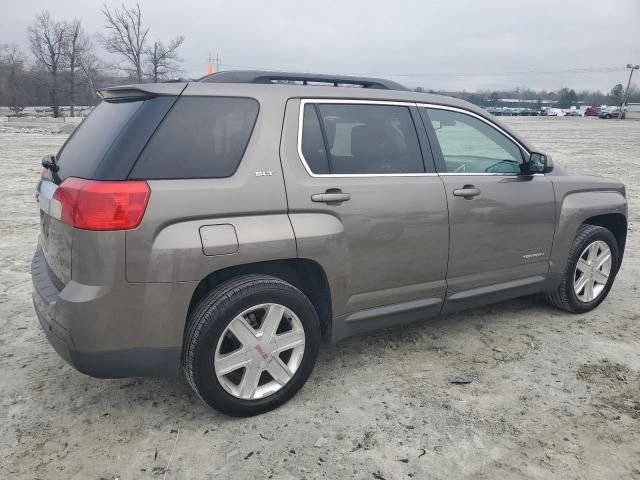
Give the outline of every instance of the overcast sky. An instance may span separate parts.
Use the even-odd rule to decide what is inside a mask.
[[[556,89],[563,87],[609,90],[616,83],[627,83],[626,63],[640,64],[640,0],[494,0],[472,1],[455,0],[395,1],[276,0],[264,1],[140,0],[143,16],[150,29],[150,39],[167,40],[178,35],[187,37],[180,51],[187,76],[197,77],[205,75],[208,55],[219,53],[223,69],[251,68],[384,76],[413,87],[472,90],[517,87]],[[101,12],[102,0],[1,0],[0,43],[16,43],[27,48],[26,28],[36,14],[47,8],[56,19],[80,18],[89,33],[99,33],[104,23]],[[117,7],[122,2],[106,1],[110,7]],[[634,83],[640,85],[640,74]]]

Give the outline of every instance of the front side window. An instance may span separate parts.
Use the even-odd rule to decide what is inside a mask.
[[[494,128],[479,119],[462,113],[446,110],[426,108],[429,120],[433,127],[444,158],[447,173],[494,173],[515,174],[520,173],[523,162],[523,157],[520,149],[514,142]]]
[[[331,174],[382,174],[405,173],[424,173],[424,168],[421,152],[414,124],[408,106],[364,104],[328,104],[322,103],[317,105],[305,104],[301,149],[307,163],[313,173],[326,173],[327,168]]]

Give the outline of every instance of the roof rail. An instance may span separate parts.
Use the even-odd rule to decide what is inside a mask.
[[[248,83],[261,84],[290,83],[306,85],[313,84],[317,84],[332,85],[336,87],[343,86],[352,86],[364,88],[395,90],[409,90],[401,84],[389,80],[383,79],[362,77],[330,75],[322,74],[308,74],[288,72],[252,71],[246,71],[224,71],[215,73],[201,78],[198,82],[227,83]]]

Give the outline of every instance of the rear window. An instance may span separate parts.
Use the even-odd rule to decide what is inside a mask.
[[[125,180],[153,132],[160,123],[176,100],[177,96],[159,96],[144,99],[116,102],[102,101],[81,124],[63,146],[58,154],[59,172],[54,177],[56,181],[71,177],[101,180]]]
[[[132,170],[129,178],[142,179],[217,178],[229,177],[237,170],[252,133],[259,109],[258,103],[255,99],[227,97],[180,97],[151,139]]]
[[[101,102],[81,124],[63,146],[57,156],[59,167],[58,176],[62,179],[72,176],[87,179],[91,179],[98,166],[105,156],[107,152],[127,123],[144,102],[144,100],[118,103]]]

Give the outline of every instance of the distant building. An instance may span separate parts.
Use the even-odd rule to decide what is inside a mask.
[[[537,104],[542,107],[546,107],[554,105],[557,101],[548,100],[526,99],[517,99],[501,98],[497,100],[500,106],[511,107],[509,108],[520,107],[535,108]]]

